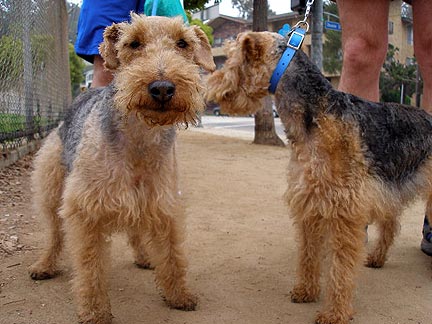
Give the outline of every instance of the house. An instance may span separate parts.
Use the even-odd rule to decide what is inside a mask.
[[[414,58],[413,37],[413,28],[412,7],[406,3],[400,0],[390,2],[389,23],[389,43],[393,45],[399,49],[399,53],[396,54],[396,59],[400,62],[408,65],[412,63]]]
[[[202,11],[198,12],[193,15],[194,18],[199,18],[213,28],[214,43],[212,51],[217,68],[221,67],[226,59],[223,50],[223,44],[225,40],[235,39],[239,33],[252,30],[252,21],[230,16],[219,14],[219,5],[216,4]],[[402,63],[409,64],[413,62],[414,53],[413,46],[412,12],[411,6],[400,0],[390,1],[389,20],[389,42],[399,49],[396,59]],[[299,21],[303,19],[303,15],[299,15],[296,11],[268,17],[268,30],[276,32],[285,24],[293,26]],[[311,35],[309,30],[303,43],[302,50],[309,56],[311,52]],[[340,74],[329,74],[324,71],[324,74],[332,83],[336,88],[339,82]],[[324,29],[323,40],[325,43],[325,37],[326,29]]]

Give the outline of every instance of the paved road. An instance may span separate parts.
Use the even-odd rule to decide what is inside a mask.
[[[239,117],[217,116],[202,116],[202,120],[203,128],[199,131],[204,131],[222,135],[239,137],[248,138],[253,138],[254,134],[254,117]],[[286,137],[284,131],[283,126],[281,123],[280,118],[275,118],[276,131],[281,138],[285,140]]]

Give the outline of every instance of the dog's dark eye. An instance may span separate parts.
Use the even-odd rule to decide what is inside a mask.
[[[187,42],[183,39],[181,39],[177,41],[176,45],[180,48],[186,48],[188,46]]]
[[[132,49],[136,49],[137,48],[141,45],[139,41],[134,41],[129,44],[129,45]]]

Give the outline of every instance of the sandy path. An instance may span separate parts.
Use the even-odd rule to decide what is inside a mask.
[[[291,304],[288,296],[294,282],[296,251],[294,231],[281,197],[286,187],[285,174],[288,153],[287,149],[252,145],[246,140],[211,135],[188,130],[179,135],[178,154],[182,191],[188,207],[187,212],[188,235],[185,248],[190,262],[188,278],[191,287],[200,297],[199,309],[193,313],[167,309],[154,285],[152,271],[138,269],[132,263],[132,258],[122,236],[114,236],[112,250],[112,268],[110,272],[110,292],[115,324],[124,323],[222,324],[313,323],[314,317],[321,304]],[[43,241],[42,226],[31,212],[28,161],[14,169],[0,173],[0,286],[0,324],[66,324],[78,322],[69,287],[70,269],[66,255],[63,260],[63,274],[50,281],[33,281],[28,277],[26,269],[36,258]],[[384,268],[377,270],[361,267],[354,302],[356,313],[353,323],[375,324],[432,324],[432,260],[420,252],[419,244],[423,207],[420,202],[405,212],[401,232]],[[373,242],[375,235],[373,228],[369,232],[369,247]]]

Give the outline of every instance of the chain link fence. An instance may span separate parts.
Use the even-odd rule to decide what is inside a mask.
[[[43,137],[48,131],[56,126],[62,118],[71,100],[68,53],[67,26],[68,21],[65,0],[0,0],[0,154],[0,159],[7,158],[9,152],[30,141]]]

